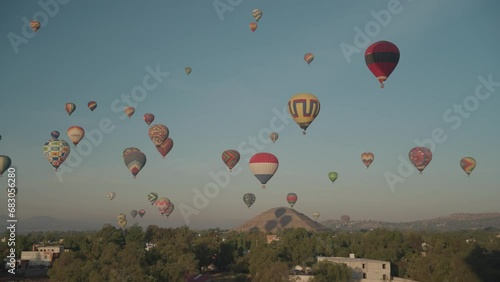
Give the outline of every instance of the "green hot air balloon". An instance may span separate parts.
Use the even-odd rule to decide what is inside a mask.
[[[152,204],[150,205],[154,205],[156,201],[158,198],[158,194],[154,192],[152,192],[148,194],[148,201]]]
[[[247,193],[243,196],[243,200],[244,202],[247,206],[249,208],[253,205],[256,199],[256,196],[252,193]]]
[[[334,183],[338,177],[338,174],[335,172],[330,172],[328,175],[328,176],[332,183]]]

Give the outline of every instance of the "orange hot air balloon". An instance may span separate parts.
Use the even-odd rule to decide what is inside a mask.
[[[364,152],[363,154],[362,152],[361,159],[364,164],[368,169],[374,159],[374,157],[373,153],[369,152]]]
[[[307,63],[309,66],[310,64],[314,59],[314,55],[312,53],[308,53],[304,55],[304,59]]]
[[[67,134],[71,142],[76,146],[81,140],[84,137],[85,133],[84,129],[82,127],[78,126],[72,126],[67,130]]]
[[[167,138],[160,146],[156,146],[156,147],[158,151],[162,156],[164,159],[168,153],[172,150],[174,144],[172,139],[171,138]]]
[[[254,32],[257,28],[258,26],[256,22],[253,22],[249,24],[249,26],[252,32]]]
[[[125,114],[130,118],[134,113],[135,112],[135,108],[133,107],[126,107],[124,110]]]

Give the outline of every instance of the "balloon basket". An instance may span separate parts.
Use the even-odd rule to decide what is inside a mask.
[[[301,133],[304,135],[306,135],[306,131],[305,130]]]
[[[266,189],[266,185],[262,185],[262,189]]]

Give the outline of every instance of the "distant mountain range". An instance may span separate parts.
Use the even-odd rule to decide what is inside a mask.
[[[500,213],[480,213],[476,214],[464,213],[452,214],[448,216],[431,219],[399,223],[369,220],[351,220],[347,225],[343,225],[340,220],[327,220],[319,223],[313,220],[296,210],[284,207],[277,207],[264,212],[249,220],[233,230],[247,231],[255,227],[260,230],[266,232],[295,227],[303,227],[310,231],[320,231],[326,228],[336,231],[341,230],[350,230],[355,231],[381,228],[399,230],[434,231],[450,231],[469,230],[489,228],[496,228],[500,229]],[[77,231],[100,230],[105,223],[99,222],[64,220],[46,216],[38,216],[25,219],[21,219],[16,225],[16,233],[21,234],[33,231]],[[0,229],[6,230],[8,216],[4,215],[0,215]]]
[[[381,228],[397,230],[433,231],[450,231],[469,230],[489,228],[500,228],[500,213],[480,213],[476,214],[466,213],[456,213],[444,217],[408,222],[403,222],[399,223],[379,221],[367,220],[362,220],[350,221],[347,225],[343,225],[340,220],[327,220],[320,223],[331,229],[336,230],[351,230],[355,231],[364,230],[368,230],[377,228]]]

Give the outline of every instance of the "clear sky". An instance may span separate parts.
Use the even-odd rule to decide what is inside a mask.
[[[231,228],[273,207],[286,206],[286,193],[295,192],[299,197],[294,209],[309,215],[316,211],[321,213],[319,220],[340,219],[341,214],[349,214],[352,220],[361,219],[408,221],[440,216],[458,212],[498,212],[499,187],[497,177],[499,173],[500,71],[499,2],[455,0],[397,1],[262,1],[74,1],[41,1],[0,1],[0,126],[0,153],[11,157],[17,170],[19,219],[41,215],[78,221],[99,221],[116,225],[117,213],[126,213],[130,225],[136,222],[172,227],[188,224],[193,228],[219,227]],[[72,144],[70,157],[63,166],[67,170],[59,178],[44,156],[42,148],[53,130],[61,131],[61,138],[69,142],[66,132],[71,125],[82,126],[88,134],[107,118],[114,128],[84,156]],[[276,118],[273,108],[281,113],[292,95],[302,92],[314,93],[321,101],[321,111],[304,136],[291,118],[276,121],[279,138],[275,145],[268,140],[266,130]],[[399,156],[408,161],[408,151],[416,145],[415,140],[429,138],[435,128],[441,128],[448,138],[435,146],[433,160],[420,176],[416,172],[391,188],[385,177],[389,172],[398,174]],[[380,40],[392,41],[402,52],[399,64],[382,89],[365,64],[364,51],[368,45]],[[200,191],[213,180],[208,173],[228,173],[220,154],[227,149],[240,149],[241,159],[228,183],[193,216],[183,216],[181,210],[193,209],[194,188]],[[148,67],[170,74],[149,91],[143,101],[133,101],[137,112],[129,119],[123,119],[121,95],[130,95],[133,88],[142,85]],[[248,160],[257,151],[271,152],[279,158],[280,167],[264,191],[249,169]],[[157,122],[167,125],[175,145],[166,159],[162,159],[147,134],[148,128],[142,117],[147,112],[154,113]],[[472,100],[481,75],[487,80],[489,75],[497,84],[489,96],[457,123],[458,113],[448,113],[448,121],[442,115],[449,109]],[[146,154],[147,163],[135,180],[123,162],[122,151],[132,145]],[[170,199],[177,206],[168,220],[146,201],[148,192],[155,192]],[[469,178],[461,169],[459,160],[470,155],[479,163]],[[27,27],[23,32],[23,17],[30,21],[35,15],[43,25],[34,37]],[[252,34],[248,25],[253,21],[252,10],[258,8],[264,11],[257,30]],[[362,163],[359,156],[366,151],[374,152],[375,160],[368,170]],[[250,210],[243,204],[244,193],[255,193],[257,200]],[[145,218],[132,220],[130,210],[146,209]],[[378,24],[373,14],[382,10],[391,17]],[[66,102],[76,103],[76,111],[69,117],[64,108]],[[363,31],[370,25],[366,42],[358,39],[356,28]],[[347,57],[342,51],[341,44],[360,51]],[[339,177],[333,185],[326,175],[331,171],[338,171]],[[303,57],[308,51],[316,55],[309,67]],[[91,99],[99,104],[93,113],[86,106]],[[117,197],[110,202],[106,194],[115,191]],[[183,72],[186,65],[193,68],[189,77]],[[5,174],[0,183],[4,192],[7,184]],[[1,202],[6,204],[6,193],[1,193]],[[257,138],[256,145],[249,144],[249,138]],[[50,15],[41,7],[47,3]],[[489,91],[484,87],[479,91],[484,95]],[[79,145],[90,140],[86,136]]]

